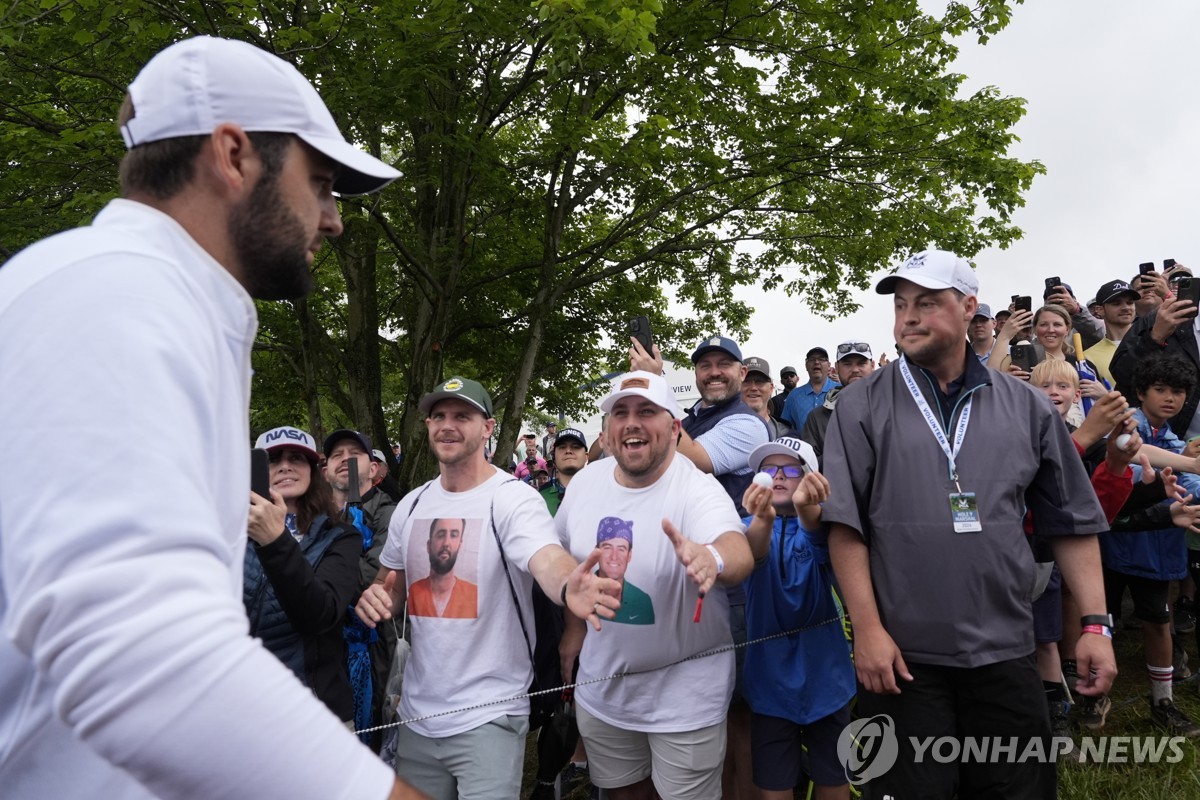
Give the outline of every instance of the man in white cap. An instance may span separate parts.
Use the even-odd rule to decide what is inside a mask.
[[[855,628],[855,667],[860,685],[858,712],[864,717],[885,714],[893,719],[900,752],[892,769],[866,783],[864,797],[1053,797],[1054,767],[1031,758],[1015,763],[938,763],[929,757],[918,763],[910,736],[996,737],[1015,742],[1020,753],[1032,742],[1046,745],[1051,730],[1036,665],[1031,606],[1035,562],[1022,524],[1027,509],[1033,512],[1035,532],[1051,539],[1060,568],[1083,614],[1084,633],[1077,647],[1080,694],[1093,696],[1108,689],[1116,670],[1102,584],[1097,535],[1109,527],[1069,436],[1051,405],[1032,386],[984,368],[966,343],[966,330],[977,309],[977,280],[969,263],[946,251],[927,251],[915,255],[877,285],[878,293],[894,295],[895,339],[904,355],[897,364],[850,385],[841,393],[827,432],[823,470],[832,488],[822,518],[830,526],[830,555]]]
[[[823,457],[825,435],[840,393],[846,386],[871,374],[876,369],[870,344],[853,338],[838,345],[836,352],[835,372],[840,385],[830,390],[823,404],[810,412],[800,435],[801,439],[811,445],[818,460]]]
[[[599,460],[577,474],[554,519],[561,539],[576,558],[607,542],[622,545],[621,575],[625,584],[640,587],[637,620],[618,618],[586,633],[582,620],[568,618],[560,651],[565,664],[579,655],[577,718],[588,756],[591,782],[617,798],[650,798],[654,793],[671,798],[719,798],[726,741],[725,719],[733,688],[734,658],[731,651],[688,661],[680,659],[732,644],[727,597],[712,586],[740,584],[754,565],[735,506],[715,478],[676,454],[683,415],[665,378],[649,371],[632,371],[622,376],[600,407],[608,416],[606,444],[613,458]],[[628,673],[620,681],[587,682],[613,673]],[[688,752],[687,759],[669,759],[666,751]]]
[[[249,636],[240,594],[248,515],[250,350],[258,327],[253,300],[301,297],[311,287],[313,259],[323,239],[343,230],[334,193],[379,191],[399,173],[345,141],[317,93],[291,64],[245,43],[199,36],[173,45],[155,56],[130,85],[119,123],[129,151],[121,163],[121,193],[86,227],[56,235],[19,253],[0,272],[0,385],[20,390],[0,392],[0,431],[11,448],[83,448],[101,459],[63,494],[56,476],[35,459],[0,474],[0,686],[0,785],[7,796],[136,798],[165,797],[401,797],[409,791],[281,663]]]

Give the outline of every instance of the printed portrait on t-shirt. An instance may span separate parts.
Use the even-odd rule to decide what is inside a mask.
[[[409,581],[408,596],[408,613],[413,616],[466,619],[478,618],[478,573],[481,519],[440,518],[435,519],[414,519],[409,537],[406,559],[406,576]]]
[[[599,521],[596,544],[601,551],[598,574],[622,583],[620,591],[616,595],[622,605],[611,622],[639,625],[654,624],[654,610],[650,596],[626,579],[626,574],[633,555],[633,522],[614,517],[604,517]]]

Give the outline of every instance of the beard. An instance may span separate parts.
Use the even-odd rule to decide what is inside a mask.
[[[457,558],[457,553],[451,553],[444,562],[434,555],[431,555],[430,560],[431,573],[439,575],[446,575],[453,571]]]
[[[228,224],[229,233],[236,256],[242,268],[244,285],[251,297],[262,300],[282,300],[303,297],[313,290],[313,280],[307,259],[311,241],[302,224],[287,205],[279,190],[279,171],[264,173],[247,198],[232,210]]]

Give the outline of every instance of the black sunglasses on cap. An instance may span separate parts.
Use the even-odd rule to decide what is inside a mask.
[[[837,350],[837,354],[839,358],[852,353],[856,353],[866,355],[870,353],[870,344],[861,342],[849,342],[838,345]]]

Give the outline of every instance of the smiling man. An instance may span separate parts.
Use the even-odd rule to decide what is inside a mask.
[[[592,574],[601,554],[590,549],[580,565],[559,545],[547,507],[534,489],[485,461],[484,449],[495,428],[492,399],[477,381],[454,376],[421,398],[430,448],[439,465],[439,475],[403,498],[393,519],[376,580],[360,597],[355,613],[372,627],[394,615],[409,594],[412,601],[412,650],[405,669],[399,715],[415,721],[398,729],[396,773],[436,798],[506,798],[519,796],[529,709],[526,694],[534,674],[522,626],[533,629],[532,586],[535,580],[548,598],[599,627],[601,618],[612,619],[618,583]],[[416,614],[416,607],[426,611],[423,569],[430,568],[429,598],[434,614]],[[478,587],[474,599],[453,594],[466,578]]]
[[[829,553],[855,629],[854,664],[860,685],[858,711],[865,717],[886,713],[895,721],[900,750],[895,767],[866,785],[864,797],[961,797],[1051,798],[1055,791],[1054,764],[918,763],[910,736],[1006,737],[1021,753],[1031,740],[1050,737],[1049,717],[1036,664],[1031,603],[1035,561],[1022,524],[1027,509],[1033,512],[1034,532],[1050,539],[1061,570],[1084,615],[1085,632],[1076,647],[1080,695],[1099,695],[1108,689],[1116,670],[1105,606],[1097,534],[1109,528],[1068,432],[1049,403],[1031,386],[983,367],[965,338],[977,308],[978,281],[969,263],[946,251],[926,251],[913,256],[876,286],[879,294],[893,294],[895,339],[904,355],[896,364],[851,384],[840,393],[826,436],[824,471],[832,489],[821,519],[830,524]]]
[[[756,357],[749,357],[745,360],[746,376],[742,385],[742,398],[747,405],[766,422],[771,440],[778,438],[786,430],[786,426],[772,416],[770,408],[774,387],[768,362],[764,359]]]
[[[684,657],[727,646],[732,643],[726,593],[711,588],[740,584],[752,567],[752,557],[733,505],[714,479],[676,452],[682,413],[665,378],[656,373],[634,371],[622,376],[600,406],[609,415],[606,443],[613,457],[597,461],[576,475],[555,520],[559,536],[573,555],[587,554],[600,544],[602,569],[611,577],[621,576],[621,614],[653,614],[588,631],[580,620],[569,620],[560,649],[563,661],[570,664],[578,654],[577,720],[586,747],[592,784],[607,789],[611,800],[649,800],[655,794],[680,800],[721,798],[721,772],[726,741],[725,717],[733,686],[734,659],[731,651],[683,662]],[[619,672],[631,672],[618,681],[585,682]],[[670,752],[686,753],[686,758],[671,758]],[[626,612],[627,598],[635,610]],[[704,600],[697,611],[697,594]]]

